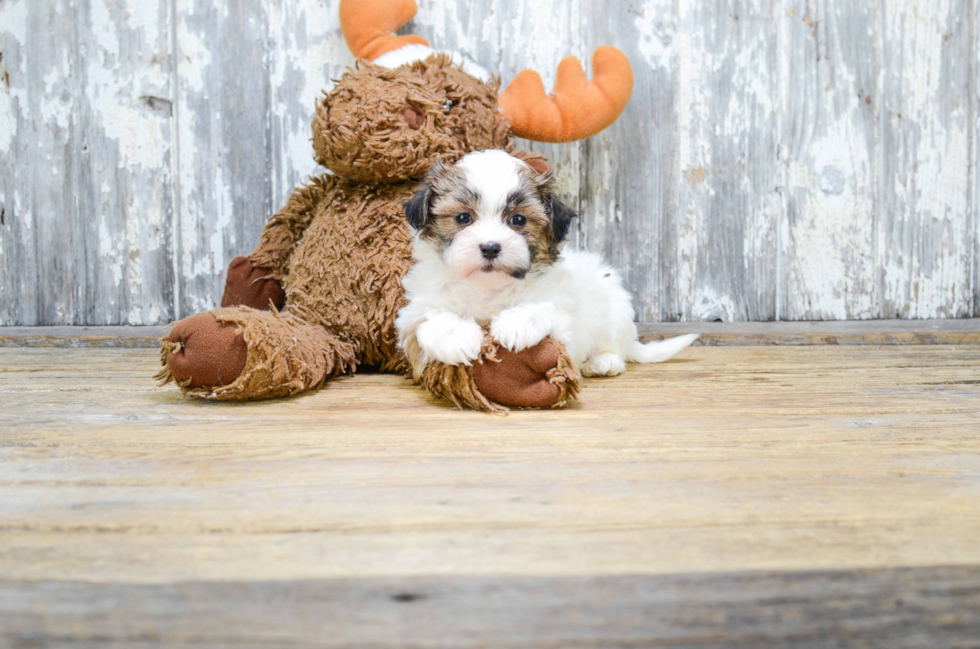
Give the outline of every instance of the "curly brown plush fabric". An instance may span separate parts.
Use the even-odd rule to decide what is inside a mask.
[[[449,55],[437,54],[429,59],[393,70],[361,61],[355,73],[345,75],[334,90],[318,104],[313,124],[313,140],[318,162],[341,176],[357,181],[387,183],[421,177],[436,161],[451,163],[471,151],[513,147],[507,126],[500,118],[497,103],[499,80],[483,84],[452,64]]]
[[[179,322],[162,342],[162,383],[174,382],[190,396],[221,400],[242,400],[280,397],[314,389],[338,374],[353,372],[358,365],[370,365],[387,372],[414,372],[416,380],[434,395],[464,407],[502,413],[509,407],[558,407],[577,394],[578,379],[565,352],[549,343],[549,351],[510,356],[488,338],[481,361],[475,367],[415,366],[398,348],[394,320],[404,301],[401,279],[412,264],[411,237],[403,207],[421,176],[437,161],[451,162],[471,151],[498,147],[537,164],[547,164],[542,156],[517,151],[497,108],[498,82],[483,83],[454,66],[448,56],[438,55],[395,71],[360,61],[317,106],[312,136],[318,161],[332,170],[296,190],[285,206],[269,220],[257,249],[245,260],[236,259],[230,271],[226,307]],[[275,290],[279,284],[285,296],[285,307]]]

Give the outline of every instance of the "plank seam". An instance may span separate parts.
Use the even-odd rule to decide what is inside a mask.
[[[772,136],[775,147],[776,164],[779,171],[776,176],[780,185],[777,190],[779,195],[779,209],[776,219],[776,275],[774,319],[777,323],[783,319],[783,306],[785,298],[784,261],[783,226],[787,225],[788,213],[788,166],[783,159],[782,122],[784,112],[782,108],[782,78],[778,61],[770,59],[770,91],[772,106],[780,108],[776,119],[771,120]],[[772,56],[789,55],[788,39],[781,38],[780,26],[782,22],[777,11],[777,3],[773,0],[770,3],[770,16],[772,27]]]
[[[171,222],[171,251],[173,274],[173,287],[171,319],[175,321],[181,319],[182,290],[180,277],[181,221],[180,128],[180,100],[178,13],[177,0],[170,0],[171,75],[172,79],[172,116],[173,120],[171,134],[171,171],[173,178],[171,191],[173,192]]]
[[[34,275],[35,293],[33,321],[24,324],[37,325],[45,324],[43,315],[48,295],[43,289],[40,263],[41,255],[37,254],[40,249],[40,230],[38,226],[37,205],[37,185],[32,181],[30,189],[30,206],[33,246],[35,254],[35,271]],[[27,74],[24,81],[26,86],[27,96],[31,95],[33,75]],[[36,15],[29,11],[27,20],[29,28],[33,25]],[[74,120],[77,111],[72,110],[70,120]],[[28,175],[33,179],[35,169],[30,169]],[[35,53],[29,49],[25,57]],[[30,116],[31,110],[29,105],[26,111]],[[30,69],[28,61],[27,69]]]
[[[883,107],[884,96],[883,77],[884,73],[882,62],[884,48],[883,33],[884,27],[883,4],[884,0],[873,4],[873,13],[872,20],[874,36],[874,74],[875,78],[873,108],[875,114],[873,134],[873,153],[871,157],[872,173],[872,255],[875,278],[873,285],[873,310],[877,318],[885,318],[884,309],[884,285],[885,279],[882,249],[880,241],[884,210],[882,196],[884,181],[880,162],[882,133],[887,113]]]
[[[974,317],[980,316],[980,242],[980,193],[978,167],[977,139],[980,129],[980,87],[978,87],[977,76],[980,72],[980,45],[977,41],[977,22],[980,9],[980,0],[972,0],[968,19],[969,39],[974,44],[970,65],[971,70],[968,102],[968,135],[969,141],[968,206],[972,213],[972,282],[973,313]]]
[[[72,52],[68,67],[72,76],[71,121],[70,132],[72,156],[71,185],[71,205],[74,212],[71,219],[73,226],[69,236],[71,260],[70,266],[78,263],[77,255],[81,253],[83,261],[88,259],[88,242],[86,237],[80,237],[80,241],[72,241],[72,237],[76,234],[81,215],[80,202],[81,183],[80,178],[81,161],[83,157],[82,144],[84,137],[78,138],[78,118],[80,103],[79,98],[85,97],[85,89],[82,82],[81,37],[79,33],[82,16],[82,11],[78,4],[72,2],[71,11],[74,17],[74,29],[72,33]],[[84,275],[84,280],[76,273],[70,296],[67,311],[67,322],[63,321],[64,316],[54,318],[57,324],[81,325],[87,319],[87,315],[80,312],[87,306],[84,299],[88,292],[88,276]],[[38,255],[38,262],[42,264],[42,255]],[[118,298],[121,302],[125,297],[119,294]]]

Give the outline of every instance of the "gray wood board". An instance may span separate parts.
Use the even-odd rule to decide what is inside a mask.
[[[795,0],[785,4],[785,12],[776,18],[782,56],[779,125],[784,203],[781,249],[782,282],[780,313],[788,320],[805,320],[846,318],[863,319],[876,317],[879,312],[875,262],[876,138],[879,97],[876,86],[879,59],[875,26],[876,13],[873,3],[835,3]]]
[[[121,0],[4,0],[0,5],[0,207],[3,214],[0,237],[0,324],[156,324],[173,316],[171,129],[172,72],[169,1],[128,2]]]
[[[553,577],[505,576],[376,578],[335,580],[137,584],[0,581],[0,647],[44,646],[217,647],[257,646],[304,647],[678,647],[698,648],[768,647],[920,649],[980,647],[980,569],[976,565],[843,571]]]
[[[420,0],[419,16],[404,30],[423,34],[438,48],[460,48],[508,81],[525,66],[538,70],[550,88],[561,57],[574,53],[586,64],[596,45],[615,44],[628,54],[637,72],[635,96],[619,123],[587,142],[560,145],[521,144],[553,158],[564,195],[582,212],[572,243],[601,252],[626,276],[640,322],[980,317],[980,171],[976,160],[980,123],[978,0],[886,0],[862,4],[844,0],[726,0],[719,5],[670,0],[607,3],[596,0]],[[266,219],[308,175],[322,172],[313,161],[308,129],[316,97],[353,61],[336,24],[339,0],[0,0],[0,325],[162,324],[217,305],[229,260],[254,248]]]

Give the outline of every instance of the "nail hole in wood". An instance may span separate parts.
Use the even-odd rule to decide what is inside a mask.
[[[423,594],[411,593],[399,593],[391,596],[391,599],[396,602],[403,603],[409,603],[425,599],[427,597]]]
[[[173,109],[172,102],[168,99],[150,95],[144,95],[139,98],[144,104],[152,110],[163,115],[172,115]]]

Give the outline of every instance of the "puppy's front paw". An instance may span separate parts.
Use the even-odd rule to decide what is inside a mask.
[[[553,322],[538,310],[516,307],[501,312],[491,323],[490,332],[499,344],[510,351],[518,352],[536,345],[546,338],[553,331]]]
[[[417,328],[416,337],[427,359],[441,362],[448,365],[469,365],[479,357],[483,343],[484,333],[482,329],[475,321],[462,318],[452,313],[439,313],[430,317]]]

